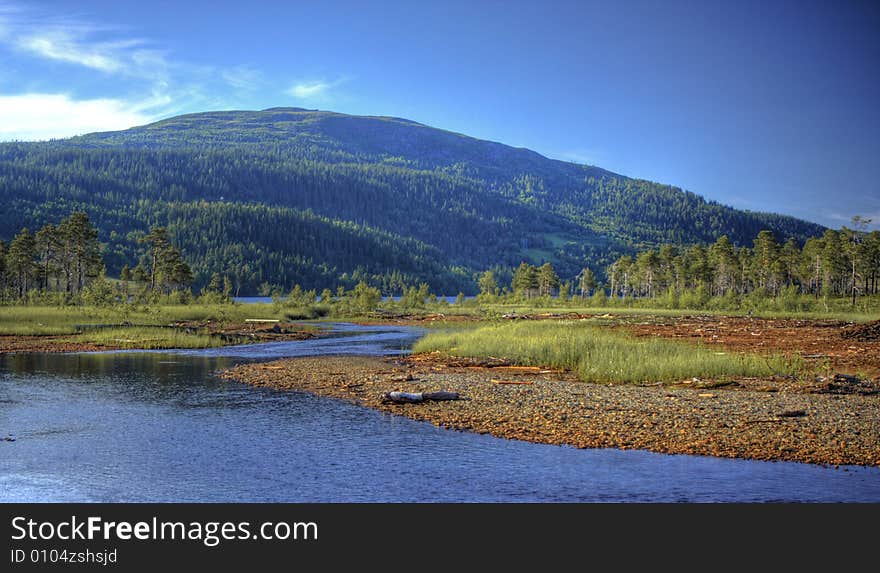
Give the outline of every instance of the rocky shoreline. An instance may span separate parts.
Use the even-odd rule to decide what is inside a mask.
[[[382,411],[432,423],[438,426],[539,443],[568,445],[581,448],[639,449],[672,454],[690,454],[763,460],[783,460],[829,465],[880,466],[880,395],[872,388],[849,387],[847,382],[799,386],[789,382],[751,381],[721,386],[697,380],[675,385],[604,385],[579,382],[567,373],[497,364],[477,365],[436,356],[415,356],[404,359],[357,357],[331,357],[287,359],[268,363],[239,365],[222,373],[223,377],[258,386],[297,391],[345,400]],[[448,391],[461,393],[463,400],[398,405],[381,400],[382,394],[391,391],[420,392]]]
[[[58,353],[73,352],[86,352],[110,350],[115,350],[119,348],[71,340],[71,335],[0,335],[0,355],[7,354],[42,352]]]

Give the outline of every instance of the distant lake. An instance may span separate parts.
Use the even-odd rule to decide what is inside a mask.
[[[266,303],[272,303],[273,301],[272,297],[254,296],[249,296],[245,297],[233,297],[233,301],[237,303],[247,304]]]
[[[292,356],[344,354],[383,355],[404,353],[424,331],[417,328],[334,324],[331,337],[188,351],[0,355],[0,438],[12,434],[14,442],[0,441],[0,502],[225,502],[422,502],[426,501],[555,502],[880,501],[880,468],[843,467],[839,469],[789,462],[767,462],[607,449],[584,450],[523,442],[437,428],[433,425],[303,393],[258,388],[219,378],[216,371],[238,363]]]

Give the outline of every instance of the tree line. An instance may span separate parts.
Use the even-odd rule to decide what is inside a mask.
[[[735,307],[745,298],[779,297],[848,298],[853,306],[860,296],[880,294],[880,231],[867,231],[871,220],[855,217],[852,226],[832,230],[799,244],[794,237],[780,243],[771,231],[760,231],[749,246],[736,246],[725,234],[710,245],[683,246],[668,244],[617,258],[600,274],[587,265],[575,276],[562,277],[550,262],[535,266],[524,261],[512,271],[499,265],[476,278],[482,301],[567,301],[576,296],[601,301],[638,301],[659,306],[705,307],[711,299],[726,308]],[[65,302],[107,302],[163,296],[168,300],[188,301],[194,280],[193,270],[166,227],[154,227],[136,237],[135,267],[123,264],[117,281],[108,281],[98,230],[85,212],[75,212],[56,223],[47,223],[35,233],[23,227],[8,244],[0,240],[0,299],[9,303],[26,299]],[[396,269],[385,274],[356,273],[336,275],[328,267],[321,278],[325,287],[319,299],[315,288],[307,292],[298,283],[288,297],[289,303],[306,306],[317,301],[358,301],[354,306],[361,308],[384,292],[403,294],[402,306],[416,308],[432,298],[428,282],[412,281],[413,275]],[[230,301],[235,289],[235,277],[242,269],[242,262],[236,259],[215,270],[200,292],[214,302]],[[423,263],[430,269],[431,248],[414,246],[408,271]],[[353,242],[340,241],[336,247],[341,250],[358,245],[357,228],[351,227]],[[314,236],[320,236],[320,228],[333,223],[315,217]],[[386,261],[388,265],[408,260],[403,253]],[[281,290],[266,283],[265,294],[278,294]],[[340,240],[335,232],[329,240]]]
[[[193,276],[190,266],[183,258],[179,249],[172,242],[165,227],[154,227],[137,241],[144,247],[139,262],[133,269],[125,264],[120,273],[120,280],[114,285],[107,280],[101,245],[98,240],[98,231],[85,212],[75,212],[55,224],[46,224],[35,233],[26,227],[21,229],[8,244],[0,240],[0,299],[7,302],[50,297],[59,302],[96,302],[110,298],[127,299],[129,295],[169,294],[188,292]],[[142,287],[134,293],[128,290],[132,281]]]
[[[771,297],[809,295],[817,299],[821,297],[848,298],[854,306],[859,296],[880,294],[880,231],[866,231],[871,220],[855,217],[851,228],[829,229],[820,237],[810,238],[801,245],[794,237],[780,243],[771,231],[759,231],[750,247],[734,245],[725,234],[709,245],[684,246],[668,244],[619,257],[604,269],[605,282],[600,282],[595,271],[586,265],[577,276],[563,281],[549,262],[537,267],[523,261],[513,273],[509,287],[500,285],[498,270],[485,271],[477,281],[483,300],[527,300],[544,297],[554,297],[564,300],[577,295],[584,297],[596,296],[602,299],[653,301],[662,306],[677,306],[683,296],[690,305],[700,307],[713,298],[726,299],[728,308],[744,297]]]
[[[771,231],[758,232],[751,247],[736,247],[725,234],[709,246],[697,245],[686,247],[667,245],[642,251],[633,256],[622,256],[606,269],[608,291],[611,297],[655,298],[665,295],[680,295],[686,292],[696,293],[700,297],[733,297],[753,295],[779,296],[785,294],[807,294],[816,297],[849,297],[854,305],[858,296],[877,294],[880,290],[877,279],[880,272],[880,231],[866,232],[870,220],[855,217],[852,228],[828,229],[821,237],[811,238],[800,245],[793,238],[780,243]]]

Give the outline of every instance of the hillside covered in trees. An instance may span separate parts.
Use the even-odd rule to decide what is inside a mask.
[[[823,233],[823,227],[787,216],[738,211],[670,186],[621,176],[598,168],[548,159],[532,151],[480,140],[396,118],[355,116],[290,108],[257,111],[211,112],[182,116],[119,132],[97,133],[53,142],[0,144],[0,239],[9,242],[22,227],[37,229],[59,222],[73,212],[86,212],[98,231],[103,260],[111,277],[145,262],[139,243],[152,227],[164,227],[192,267],[194,286],[204,285],[216,274],[230,278],[237,294],[254,294],[267,282],[285,288],[297,282],[304,287],[351,286],[364,279],[387,293],[400,292],[404,286],[427,282],[436,293],[476,292],[478,272],[491,268],[506,277],[524,261],[536,265],[550,262],[564,280],[573,279],[586,265],[601,272],[621,257],[668,243],[680,245],[709,244],[726,234],[733,246],[746,246],[762,230],[770,230],[780,242],[793,239],[800,244]]]

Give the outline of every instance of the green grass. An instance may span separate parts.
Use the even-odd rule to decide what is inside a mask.
[[[775,374],[797,375],[803,368],[799,360],[782,357],[717,352],[696,345],[661,339],[638,339],[622,333],[608,331],[581,321],[552,321],[490,325],[465,331],[430,333],[415,344],[414,352],[438,351],[459,357],[502,358],[517,364],[565,369],[576,372],[582,381],[606,383],[615,382],[641,383],[682,381],[694,377],[706,379],[729,379],[737,377],[760,377]]]
[[[169,305],[131,308],[125,307],[104,308],[72,306],[63,307],[53,306],[27,306],[21,305],[0,307],[0,335],[56,335],[75,334],[80,330],[77,326],[101,324],[110,325],[128,323],[143,326],[158,326],[184,321],[200,321],[213,320],[221,322],[240,322],[248,318],[284,319],[284,311],[269,303],[264,304],[228,305]]]
[[[567,306],[553,305],[543,306],[518,303],[514,304],[483,304],[482,307],[487,311],[499,314],[510,313],[531,314],[554,313],[562,314],[570,313],[598,315],[603,314],[637,316],[677,317],[682,316],[747,316],[747,310],[685,309],[613,306],[597,307],[571,305]],[[847,310],[832,310],[828,312],[810,311],[796,311],[765,310],[752,312],[751,317],[773,319],[784,318],[830,320],[838,320],[848,322],[865,322],[880,319],[880,313],[870,313]]]
[[[142,306],[137,307],[119,306],[104,308],[81,306],[32,306],[24,305],[0,306],[0,335],[60,335],[75,334],[83,330],[78,326],[101,325],[112,325],[163,326],[178,322],[193,321],[244,322],[247,318],[288,320],[341,321],[368,318],[383,318],[381,314],[370,313],[366,315],[329,315],[332,309],[327,305],[317,305],[293,307],[272,303],[256,303],[252,304],[189,304]],[[436,304],[419,309],[402,309],[392,304],[382,303],[383,309],[406,314],[427,314],[442,313],[447,316],[460,315],[477,317],[480,312],[476,305],[468,306]]]
[[[173,328],[149,327],[122,327],[118,328],[109,328],[81,333],[70,340],[81,343],[87,343],[129,349],[159,349],[182,348],[188,349],[217,347],[224,344],[221,338],[205,334],[192,334]]]

